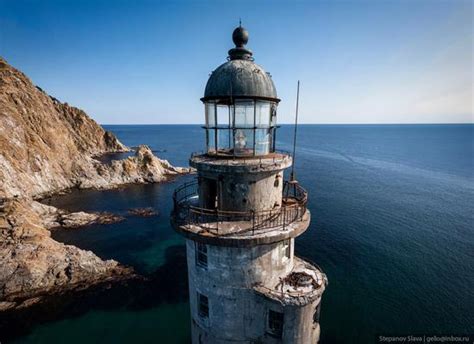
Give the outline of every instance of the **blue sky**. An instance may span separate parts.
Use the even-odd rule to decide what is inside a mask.
[[[0,0],[0,53],[9,63],[23,71],[38,85],[60,100],[83,109],[99,122],[107,124],[198,123],[204,122],[203,107],[200,101],[210,72],[226,60],[228,49],[232,47],[231,34],[240,17],[250,36],[248,47],[253,50],[256,63],[272,74],[281,102],[278,113],[280,123],[293,122],[296,82],[301,79],[300,117],[302,123],[446,123],[473,122],[473,6],[471,1],[452,0],[344,1],[150,1],[48,1]]]

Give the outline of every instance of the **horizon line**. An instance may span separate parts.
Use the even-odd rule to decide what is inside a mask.
[[[442,122],[422,123],[418,123],[412,122],[414,123],[298,123],[298,125],[474,125],[474,122]],[[193,125],[204,126],[204,123],[98,123],[101,125],[139,125],[143,126],[156,125]],[[293,125],[296,123],[281,123],[276,126],[283,125]]]

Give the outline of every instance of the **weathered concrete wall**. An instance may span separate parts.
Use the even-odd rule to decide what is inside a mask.
[[[188,267],[189,271],[195,273],[195,278],[203,281],[206,285],[212,283],[227,286],[250,288],[257,283],[262,283],[266,285],[270,285],[278,282],[278,277],[289,273],[293,267],[293,255],[294,239],[291,239],[291,254],[289,259],[285,255],[285,247],[288,242],[281,242],[268,245],[262,245],[244,248],[217,246],[207,245],[207,249],[208,265],[206,270],[196,265],[195,254],[195,242],[191,240],[186,240],[187,251]]]
[[[257,211],[274,209],[280,207],[282,202],[283,180],[283,171],[276,173],[248,174],[242,174],[225,176],[222,182],[219,195],[222,199],[221,206],[223,210],[228,210],[245,211],[252,210]]]
[[[207,245],[208,259],[207,269],[196,265],[196,247],[193,241],[187,239],[187,258],[189,278],[191,313],[192,318],[198,328],[196,340],[200,335],[202,343],[216,343],[230,341],[244,341],[255,338],[255,329],[261,327],[254,325],[260,318],[254,304],[254,293],[252,289],[253,284],[261,282],[272,282],[279,275],[291,270],[292,266],[292,259],[283,259],[285,253],[281,244],[263,245],[250,248],[230,248]],[[197,292],[209,298],[209,318],[204,318],[198,315]]]
[[[246,334],[245,338],[236,338],[228,339],[224,338],[207,327],[202,327],[193,320],[192,323],[192,336],[193,344],[219,344],[242,343],[255,344],[253,343],[270,344],[314,344],[319,341],[320,333],[320,324],[312,322],[314,303],[309,305],[300,310],[296,309],[292,310],[284,308],[280,305],[276,304],[271,304],[267,301],[259,300],[255,300],[251,305],[253,313],[256,315],[247,322],[247,328],[241,330]],[[284,323],[283,334],[281,338],[276,337],[267,332],[267,327],[268,313],[269,309],[280,312],[284,312]],[[303,330],[300,326],[303,325]]]
[[[204,207],[214,204],[216,196],[217,195],[219,210],[236,211],[246,211],[253,210],[257,211],[274,209],[280,206],[282,202],[283,180],[283,172],[280,171],[249,174],[213,174],[209,172],[200,175],[200,205]]]
[[[293,239],[290,245],[291,254],[289,259],[285,257],[285,243],[279,243],[248,248],[221,247],[207,245],[207,269],[196,265],[196,245],[194,241],[186,240],[189,279],[190,303],[193,328],[193,343],[233,343],[237,342],[248,343],[253,342],[270,343],[316,343],[319,337],[319,325],[313,323],[313,316],[319,300],[302,307],[284,307],[279,303],[257,295],[251,288],[256,283],[263,283],[267,285],[275,285],[281,276],[285,275],[293,268],[294,246]],[[284,326],[282,338],[276,338],[267,333],[267,326],[269,309],[284,313]],[[208,297],[209,305],[209,318],[204,318],[198,315],[197,292]]]
[[[319,323],[314,323],[313,318],[314,312],[320,300],[314,302],[302,307],[287,306],[283,307],[280,303],[271,301],[266,298],[256,296],[254,300],[255,310],[259,312],[260,319],[262,320],[255,323],[256,329],[260,335],[259,340],[263,343],[300,344],[314,344],[318,342],[320,330]],[[276,338],[268,333],[267,323],[269,310],[279,312],[284,314],[284,323],[282,337]]]
[[[288,306],[284,308],[284,318],[285,324],[283,332],[283,343],[316,343],[319,341],[320,327],[318,322],[314,322],[313,318],[321,299],[319,299],[314,301],[314,302],[302,307]]]

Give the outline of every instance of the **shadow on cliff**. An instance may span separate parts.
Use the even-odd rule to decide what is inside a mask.
[[[66,292],[62,294],[45,297],[41,302],[24,309],[11,310],[0,313],[0,333],[2,342],[26,335],[31,332],[34,327],[40,324],[80,316],[92,310],[121,311],[137,311],[151,309],[163,304],[176,304],[188,301],[188,286],[185,245],[178,245],[167,248],[165,255],[166,259],[165,263],[154,272],[141,278],[113,283],[106,283],[80,291]]]

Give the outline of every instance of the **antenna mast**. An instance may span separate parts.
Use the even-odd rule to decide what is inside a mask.
[[[233,104],[233,92],[232,85],[233,77],[233,73],[231,74],[230,87],[230,95],[228,120],[229,122],[228,129],[228,133],[229,139],[228,137],[229,150],[232,149],[232,153],[234,157],[235,153],[234,146],[235,142],[235,133],[236,132],[232,131],[232,136],[230,129],[234,126],[235,118],[235,104]]]
[[[297,88],[296,109],[295,121],[294,132],[293,148],[293,152],[292,156],[293,160],[292,168],[290,178],[290,182],[296,182],[295,175],[295,166],[296,146],[297,133],[298,121],[299,99],[299,97],[300,81],[298,79]]]

